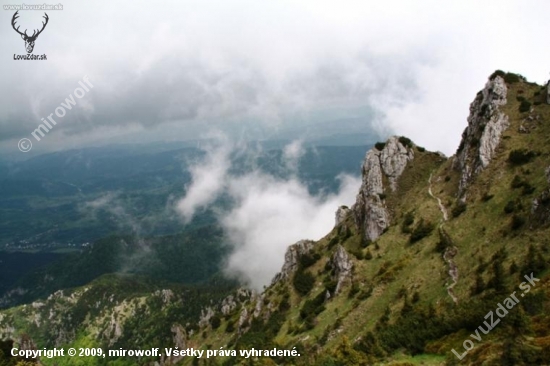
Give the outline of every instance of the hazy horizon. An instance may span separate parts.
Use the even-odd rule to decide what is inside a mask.
[[[14,55],[25,54],[24,43],[10,25],[14,11],[2,8],[1,69],[3,86],[0,96],[0,148],[3,154],[18,153],[17,144],[21,138],[31,138],[34,153],[100,145],[104,143],[193,140],[218,130],[235,139],[271,139],[292,128],[308,126],[317,133],[335,127],[338,120],[354,119],[360,122],[366,132],[384,137],[393,134],[405,135],[429,149],[450,155],[455,151],[466,122],[469,104],[495,69],[522,73],[530,80],[543,84],[548,78],[550,49],[539,46],[550,5],[541,1],[531,3],[466,1],[446,3],[427,1],[413,5],[402,0],[375,4],[352,1],[343,5],[329,2],[273,3],[207,1],[203,2],[119,3],[115,6],[105,0],[89,3],[65,1],[62,10],[48,10],[49,22],[35,42],[34,55],[47,54],[47,61],[14,61]],[[33,141],[31,133],[77,89],[85,76],[92,86],[40,141]],[[21,10],[17,21],[23,28],[36,29],[43,20],[43,11]],[[342,133],[354,134],[357,130],[343,127]]]

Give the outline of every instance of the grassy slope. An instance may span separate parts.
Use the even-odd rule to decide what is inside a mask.
[[[482,301],[477,310],[482,316],[471,315],[474,328],[483,321],[483,316],[519,286],[528,247],[532,244],[548,259],[548,241],[550,236],[547,228],[530,229],[529,214],[532,200],[548,187],[543,169],[549,166],[550,106],[544,103],[535,105],[533,115],[541,115],[529,134],[518,133],[518,128],[529,113],[520,113],[516,96],[520,95],[531,101],[539,100],[535,94],[542,87],[526,83],[509,84],[508,102],[503,111],[510,117],[511,125],[504,135],[493,162],[475,180],[468,192],[465,212],[455,218],[450,215],[456,200],[459,173],[451,168],[452,159],[444,159],[434,153],[415,151],[415,158],[400,178],[398,192],[389,194],[386,201],[393,213],[393,223],[388,231],[366,249],[361,249],[359,237],[356,232],[342,243],[348,252],[359,253],[360,258],[368,251],[374,256],[371,260],[354,258],[354,283],[359,289],[359,295],[348,296],[351,286],[324,305],[326,309],[316,317],[314,327],[309,329],[299,313],[305,302],[324,290],[323,279],[328,276],[324,268],[332,250],[328,247],[330,240],[338,235],[336,229],[317,243],[316,250],[323,258],[308,269],[318,280],[308,297],[300,298],[289,284],[278,284],[267,289],[267,303],[280,304],[283,294],[290,291],[291,308],[272,343],[282,346],[291,346],[300,344],[311,352],[307,363],[320,363],[319,357],[311,357],[314,350],[323,349],[322,353],[337,354],[344,337],[354,342],[365,336],[367,330],[375,331],[375,326],[386,310],[390,309],[390,324],[396,324],[403,316],[399,315],[405,300],[398,295],[405,289],[409,300],[414,292],[418,292],[420,300],[413,307],[420,309],[432,306],[440,317],[453,308],[468,313],[466,306],[472,299]],[[454,291],[459,300],[459,306],[455,306],[445,288],[451,283],[447,265],[435,248],[440,239],[437,230],[418,242],[410,244],[408,235],[402,232],[401,225],[405,212],[414,211],[416,226],[420,218],[438,225],[442,218],[437,203],[428,193],[428,179],[432,172],[432,192],[443,201],[451,218],[443,225],[458,249],[458,254],[454,259],[459,271],[459,279]],[[491,259],[502,248],[508,253],[503,262],[505,283],[508,293],[498,294],[489,289],[474,298],[470,293],[481,261],[488,267],[480,273],[486,284],[492,278]],[[453,360],[449,356],[451,348],[462,349],[462,342],[469,334],[465,328],[427,342],[424,351],[439,354],[421,358],[422,364],[440,364],[442,359]],[[490,364],[500,356],[505,326],[491,334],[470,360],[486,360]],[[239,314],[235,314],[216,331],[207,331],[205,340],[195,338],[196,344],[207,344],[215,348],[235,344],[235,335],[223,332],[228,322],[235,322]],[[530,344],[544,344],[548,336],[548,315],[531,316]],[[522,200],[524,208],[518,213],[528,221],[516,231],[510,228],[511,215],[504,212],[504,207],[509,200]],[[510,150],[521,148],[535,151],[540,154],[530,162],[521,166],[512,166],[507,161]],[[536,188],[533,193],[523,194],[521,189],[511,189],[510,183],[515,175],[519,175]],[[387,362],[394,360],[416,364],[419,358],[397,352],[384,356]],[[548,292],[548,271],[538,274],[547,281],[537,289]],[[367,287],[373,287],[372,296],[360,296]],[[512,261],[519,267],[519,272],[509,274]],[[350,217],[345,224],[354,232],[354,225]],[[544,307],[550,308],[547,299]]]
[[[174,347],[172,328],[173,324],[194,324],[204,305],[210,301],[219,301],[229,293],[233,286],[223,281],[215,281],[199,286],[188,286],[165,283],[131,275],[111,275],[102,276],[83,287],[56,292],[47,298],[33,303],[2,311],[0,315],[0,339],[4,339],[7,325],[13,326],[19,335],[28,334],[38,347],[52,348],[56,346],[79,348],[83,347],[102,348],[106,353],[108,349],[143,349],[155,347]],[[103,365],[108,361],[118,365],[134,365],[136,360],[128,356],[116,359],[93,357],[76,359],[67,357],[49,359],[42,359],[43,365]],[[116,336],[116,327],[122,328],[122,334]]]

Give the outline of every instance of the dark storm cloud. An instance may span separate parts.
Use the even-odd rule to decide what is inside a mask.
[[[184,130],[189,135],[199,135],[213,125],[231,130],[243,129],[244,121],[259,128],[276,128],[296,122],[312,124],[311,116],[318,112],[374,109],[377,117],[374,121],[365,118],[365,130],[372,123],[411,137],[427,147],[450,153],[455,149],[465,124],[468,105],[489,74],[497,68],[521,72],[542,83],[548,76],[549,49],[541,46],[540,38],[547,30],[545,15],[550,6],[543,1],[533,1],[529,7],[513,2],[452,1],[445,4],[431,0],[412,4],[406,1],[375,3],[356,1],[342,3],[319,1],[292,2],[288,1],[241,1],[231,2],[213,1],[113,2],[103,1],[87,2],[65,1],[63,11],[49,12],[50,23],[37,40],[34,53],[48,55],[48,61],[13,61],[13,54],[25,53],[23,42],[10,26],[12,11],[1,11],[0,66],[0,148],[13,150],[18,139],[29,135],[39,123],[73,92],[85,74],[95,86],[59,123],[40,144],[51,149],[79,146],[125,135],[143,139],[168,138]],[[41,22],[42,12],[22,10],[19,22],[30,29]]]

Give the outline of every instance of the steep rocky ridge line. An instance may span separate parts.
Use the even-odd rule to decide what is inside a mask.
[[[281,271],[275,275],[272,281],[272,285],[282,280],[290,278],[298,268],[299,264],[299,258],[303,255],[309,253],[313,249],[315,242],[308,240],[301,240],[294,244],[289,246],[286,251],[283,265]]]
[[[337,248],[330,261],[330,266],[334,270],[337,283],[336,287],[332,295],[336,295],[340,293],[342,289],[345,282],[349,279],[351,279],[353,266],[353,263],[344,247],[339,244]]]
[[[397,188],[397,182],[406,167],[408,162],[414,159],[414,154],[413,149],[404,145],[397,136],[391,136],[380,151],[376,147],[368,151],[365,157],[362,168],[362,184],[355,203],[352,208],[354,214],[357,227],[361,229],[365,238],[369,241],[374,241],[390,226],[390,214],[386,206],[384,199],[385,194],[384,179],[387,179],[390,188],[393,193]]]
[[[502,134],[509,126],[509,117],[499,109],[507,103],[507,95],[508,89],[503,78],[497,75],[486,83],[485,87],[482,91],[478,93],[475,99],[470,106],[470,113],[468,117],[468,125],[462,135],[462,139],[452,166],[461,173],[459,184],[458,196],[463,199],[467,188],[474,178],[484,169],[485,169],[493,158],[497,147],[499,145]]]

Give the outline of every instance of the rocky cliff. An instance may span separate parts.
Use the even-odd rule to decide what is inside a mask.
[[[394,192],[397,188],[398,180],[408,163],[414,158],[414,154],[410,140],[393,136],[382,146],[376,147],[367,152],[362,168],[362,184],[355,203],[352,209],[354,213],[357,226],[363,231],[366,240],[373,241],[377,239],[390,224],[390,214],[386,206],[384,199],[388,189]]]
[[[352,275],[353,263],[349,255],[342,245],[338,245],[336,250],[330,259],[329,266],[334,273],[333,276],[336,282],[336,286],[334,291],[332,295],[338,295],[342,290],[345,284],[345,282],[351,280]]]
[[[468,124],[462,135],[462,140],[459,146],[453,165],[461,174],[458,190],[460,198],[464,195],[468,186],[477,174],[488,166],[494,155],[503,133],[509,126],[509,118],[501,109],[507,102],[507,95],[508,89],[502,76],[497,75],[487,82],[484,89],[478,93],[475,99],[470,106],[470,113],[467,120]]]
[[[217,345],[235,342],[235,347],[252,347],[260,337],[285,347],[298,345],[308,350],[308,357],[296,364],[382,364],[389,359],[406,364],[420,362],[413,355],[417,353],[427,354],[422,361],[426,365],[457,364],[544,364],[550,362],[550,355],[543,346],[548,344],[550,317],[542,312],[550,303],[544,296],[550,296],[550,276],[544,272],[548,267],[549,183],[545,169],[550,165],[550,154],[544,136],[550,132],[550,108],[536,101],[542,88],[515,75],[498,72],[493,75],[472,102],[460,146],[456,155],[450,158],[419,148],[407,138],[394,136],[367,152],[362,167],[362,183],[355,203],[351,208],[341,207],[336,210],[334,229],[318,242],[300,242],[289,247],[281,273],[258,299],[227,315],[227,327],[240,329],[236,338],[216,332],[208,340],[219,339]],[[485,339],[463,360],[458,360],[450,350],[461,347],[465,338],[494,306],[495,300],[516,289],[525,274],[532,272],[540,276],[542,285],[528,301],[538,303],[538,311],[528,305],[518,310],[512,323],[504,322],[502,329],[493,331],[491,339]],[[527,111],[519,105],[525,100],[533,104]],[[521,128],[525,121],[531,121],[529,132]],[[529,331],[533,338],[521,336]]]
[[[280,272],[276,274],[272,282],[275,283],[281,280],[288,279],[295,273],[298,268],[299,264],[299,258],[304,255],[310,252],[313,248],[314,242],[310,240],[302,240],[290,246],[286,250],[284,263]]]

